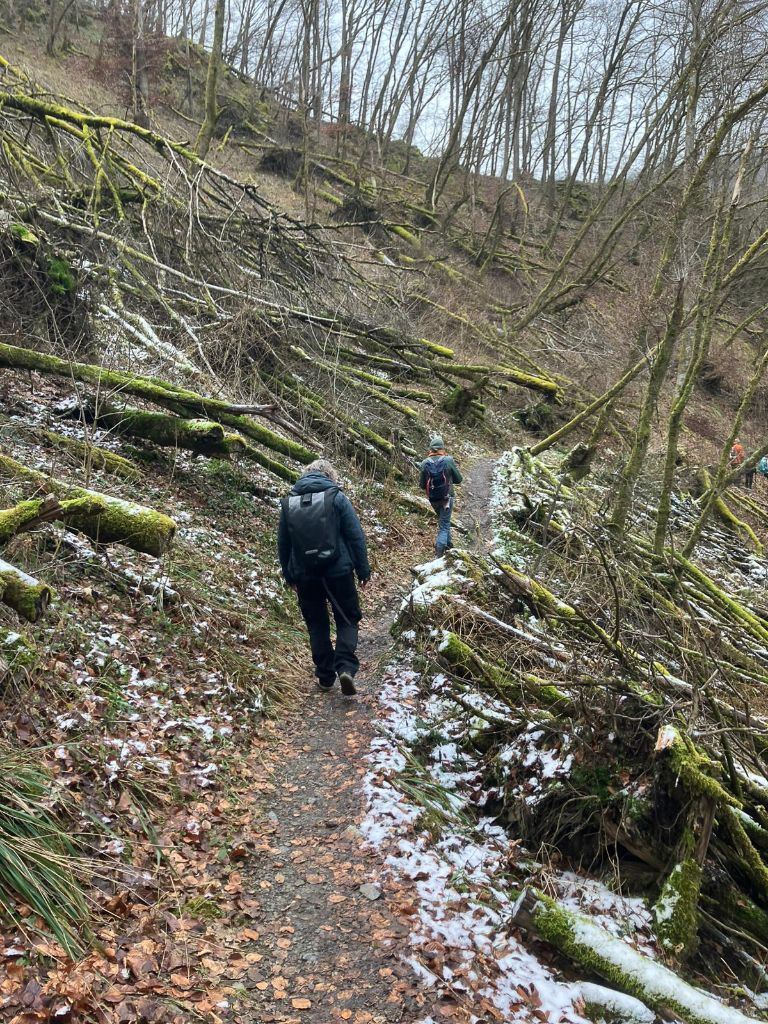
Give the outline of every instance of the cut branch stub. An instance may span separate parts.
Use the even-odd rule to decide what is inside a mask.
[[[32,622],[37,621],[45,612],[53,596],[52,589],[11,564],[0,559],[0,601],[15,610],[20,617]]]

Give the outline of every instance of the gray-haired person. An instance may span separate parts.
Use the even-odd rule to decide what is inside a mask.
[[[338,473],[330,462],[320,459],[308,465],[288,496],[282,499],[278,535],[278,552],[285,582],[296,589],[300,609],[307,627],[318,685],[324,690],[331,690],[338,675],[342,693],[348,697],[356,693],[354,678],[360,668],[357,656],[358,625],[362,617],[354,574],[364,586],[371,576],[365,536],[358,517],[350,501],[340,488]],[[334,647],[331,636],[329,605],[333,612],[336,626],[336,642]]]

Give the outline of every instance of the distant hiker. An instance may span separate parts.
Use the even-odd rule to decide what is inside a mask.
[[[288,496],[281,499],[281,512],[278,533],[278,552],[285,582],[296,589],[300,609],[308,630],[316,677],[321,690],[331,690],[338,675],[342,693],[349,697],[356,693],[354,678],[359,668],[356,652],[358,640],[358,624],[362,617],[354,575],[365,586],[371,575],[365,537],[358,517],[350,501],[340,488],[338,473],[328,461],[322,459],[311,462]],[[331,638],[328,603],[333,610],[336,627],[335,650]]]
[[[764,478],[768,478],[768,455],[761,457],[757,467],[757,472]]]
[[[744,447],[739,438],[736,438],[730,452],[729,464],[732,469],[736,469],[744,464],[746,460],[746,452]],[[752,489],[756,469],[752,468],[746,470],[744,476],[744,486],[748,489]]]
[[[438,517],[438,530],[435,547],[436,556],[440,557],[451,545],[451,519],[454,497],[454,485],[462,482],[462,476],[452,456],[446,454],[443,439],[439,434],[431,437],[429,454],[420,466],[420,484]]]
[[[745,450],[739,438],[737,437],[734,442],[730,451],[729,464],[732,468],[736,468],[744,463],[746,456]]]

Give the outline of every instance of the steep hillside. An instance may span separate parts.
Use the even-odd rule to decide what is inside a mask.
[[[0,492],[0,666],[4,739],[0,745],[0,1015],[12,1021],[424,1021],[741,1021],[765,1014],[768,875],[765,689],[768,507],[762,478],[750,492],[727,456],[741,433],[753,465],[766,446],[764,314],[746,271],[766,247],[741,221],[737,186],[713,209],[696,206],[701,264],[682,275],[670,240],[689,188],[669,172],[643,201],[584,182],[565,189],[556,219],[542,183],[476,176],[470,198],[460,164],[447,175],[439,203],[424,199],[439,162],[393,144],[382,164],[368,133],[350,128],[342,151],[329,123],[310,133],[296,111],[230,68],[219,83],[217,135],[205,161],[194,150],[208,54],[165,39],[149,127],[126,118],[127,99],[116,71],[125,55],[104,45],[109,23],[89,14],[74,49],[51,58],[33,32],[0,45]],[[336,460],[369,539],[375,578],[364,596],[363,691],[356,706],[314,691],[302,620],[274,557],[278,499],[317,455]],[[417,465],[437,429],[465,471],[452,550],[434,562],[432,511],[417,490]]]

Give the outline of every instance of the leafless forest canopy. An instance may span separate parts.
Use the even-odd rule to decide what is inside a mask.
[[[306,111],[312,120],[361,127],[373,133],[380,157],[399,139],[435,157],[453,148],[467,170],[506,177],[532,174],[551,182],[571,176],[604,184],[618,173],[655,174],[694,154],[723,112],[748,96],[764,80],[767,30],[765,5],[727,0],[658,3],[580,0],[463,3],[450,0],[352,0],[298,3],[291,0],[231,0],[223,14],[223,54],[225,61],[261,88]],[[151,1],[122,12],[148,34],[174,35],[210,47],[215,29],[214,0]],[[757,109],[732,139],[731,154],[746,137],[764,138],[765,108]]]

